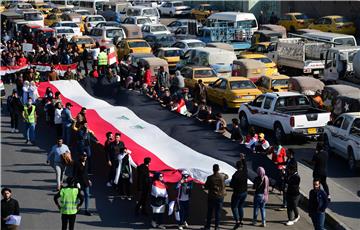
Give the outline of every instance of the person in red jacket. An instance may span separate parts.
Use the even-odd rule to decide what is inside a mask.
[[[26,65],[28,61],[27,58],[24,57],[24,55],[23,53],[19,59],[18,58],[18,63],[16,63],[20,66]]]
[[[144,94],[146,94],[152,85],[152,79],[150,67],[147,63],[147,65],[145,65],[144,81],[143,86],[143,90]]]
[[[285,164],[284,164],[286,160],[285,161],[286,155],[286,149],[279,144],[277,143],[275,143],[274,146],[270,147],[268,154],[271,154],[272,156],[272,160],[276,166],[279,170],[283,170],[285,168]]]

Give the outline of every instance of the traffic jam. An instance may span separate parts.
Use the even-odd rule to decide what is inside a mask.
[[[31,97],[33,104],[44,106],[47,121],[54,118],[46,107],[54,98],[47,100],[50,91],[58,92],[71,106],[96,109],[102,104],[94,99],[93,104],[84,99],[89,95],[99,97],[99,92],[92,93],[86,87],[95,83],[91,80],[84,84],[85,79],[94,79],[102,86],[96,88],[115,99],[118,89],[109,88],[110,83],[122,89],[139,93],[158,102],[165,109],[210,125],[215,128],[215,132],[243,144],[251,153],[265,152],[269,155],[270,148],[281,145],[302,148],[303,144],[312,143],[310,148],[315,149],[316,143],[321,142],[328,152],[339,157],[352,174],[360,168],[360,46],[356,23],[343,15],[323,15],[317,18],[312,18],[304,13],[292,11],[279,15],[235,11],[226,11],[215,4],[194,1],[106,0],[46,0],[40,1],[3,1],[0,6],[1,18],[1,62],[0,71],[2,100],[6,96],[4,84],[15,84],[22,103],[25,107]],[[161,153],[171,146],[160,145],[158,155],[151,152],[173,170],[181,168],[171,154],[163,159]],[[131,138],[149,152],[148,142],[163,140],[161,135],[144,140],[135,134],[124,138]],[[90,129],[97,142],[102,141],[103,131],[93,125]],[[98,112],[97,122],[103,120],[117,128],[116,123],[104,113]],[[120,127],[132,134],[131,128],[136,127],[140,132],[147,127],[133,123],[127,131],[125,122]],[[25,95],[24,87],[33,83],[37,93]],[[119,120],[131,121],[133,114],[122,115]],[[138,165],[144,160],[133,153],[134,162]],[[236,127],[240,130],[238,138],[233,139]],[[175,182],[172,176],[163,174],[168,181]],[[60,80],[74,80],[80,83],[64,83]],[[74,116],[73,126],[79,123]],[[115,186],[113,180],[109,180],[110,186]],[[196,180],[204,182],[203,176]],[[326,192],[330,202],[329,188]],[[290,225],[296,223],[289,218]],[[229,129],[227,123],[234,125]],[[61,138],[65,135],[63,127]],[[15,133],[18,127],[12,127]]]

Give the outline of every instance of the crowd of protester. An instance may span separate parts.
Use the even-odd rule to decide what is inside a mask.
[[[102,62],[105,50],[101,47],[97,60],[92,60],[92,66],[89,72],[87,60],[81,59],[82,55],[75,47],[70,46],[64,37],[58,42],[51,38],[34,46],[34,52],[25,55],[21,50],[21,43],[25,40],[20,36],[2,42],[5,48],[2,52],[1,63],[8,66],[21,65],[29,63],[51,63],[49,65],[78,63],[78,69],[75,75],[69,68],[62,76],[52,67],[50,71],[40,74],[35,67],[10,75],[9,79],[16,84],[16,88],[6,101],[11,118],[12,132],[19,132],[19,118],[24,119],[26,142],[36,143],[36,128],[38,113],[44,113],[47,126],[55,130],[57,141],[48,153],[47,162],[54,167],[56,182],[56,194],[54,199],[62,214],[63,226],[68,224],[74,226],[77,212],[84,200],[85,205],[84,214],[91,215],[89,204],[92,172],[95,164],[93,150],[94,144],[98,143],[95,133],[89,129],[85,107],[73,118],[70,103],[63,104],[60,92],[52,92],[51,88],[46,89],[45,95],[39,95],[36,84],[43,80],[80,79],[84,77],[116,79],[124,88],[136,90],[159,102],[162,107],[185,116],[191,116],[206,124],[210,124],[220,136],[229,133],[230,138],[249,149],[248,154],[260,154],[269,155],[279,173],[281,180],[272,184],[263,167],[257,168],[257,176],[253,182],[254,191],[252,224],[257,225],[258,209],[261,215],[261,226],[266,227],[266,207],[271,189],[277,188],[283,195],[282,208],[287,210],[288,220],[285,225],[292,225],[298,221],[300,217],[298,210],[300,177],[297,170],[297,164],[293,150],[284,148],[279,142],[271,146],[263,133],[257,133],[253,126],[246,130],[240,129],[238,119],[234,118],[229,128],[221,113],[213,114],[211,106],[207,104],[206,87],[200,79],[189,97],[189,90],[185,87],[184,78],[178,70],[173,77],[161,67],[153,83],[150,67],[140,65],[136,76],[122,78],[117,68],[112,69]],[[131,151],[121,139],[121,133],[108,133],[103,147],[109,172],[106,185],[117,191],[121,199],[133,200],[134,195],[132,190],[135,170],[137,175],[136,190],[138,197],[135,214],[148,215],[148,208],[152,210],[152,227],[165,228],[164,223],[165,212],[167,205],[173,209],[180,229],[187,228],[193,183],[190,173],[182,170],[182,179],[176,184],[177,196],[174,202],[170,202],[168,193],[169,185],[164,182],[162,172],[150,172],[151,158],[145,158],[143,164],[137,166],[131,156]],[[309,213],[316,229],[323,229],[324,221],[324,212],[330,199],[329,189],[326,183],[327,154],[322,144],[318,143],[314,157],[314,189],[310,191]],[[214,163],[213,172],[206,180],[204,187],[208,192],[206,229],[210,229],[212,214],[215,213],[215,229],[219,228],[221,211],[226,193],[225,182],[230,175],[222,174],[218,165]],[[233,190],[231,206],[235,223],[234,229],[243,226],[244,208],[246,202],[248,187],[247,179],[248,175],[245,154],[241,154],[240,158],[236,165],[237,171],[230,179],[230,186]],[[72,206],[67,209],[57,202],[59,198],[63,200],[69,198]],[[6,205],[9,199],[4,196],[10,190],[5,190],[3,195],[5,200],[2,204]],[[68,176],[66,188],[63,186],[64,174]],[[78,198],[82,202],[73,205]],[[320,189],[320,183],[324,189]]]

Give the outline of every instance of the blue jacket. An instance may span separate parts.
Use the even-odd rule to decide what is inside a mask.
[[[328,201],[327,194],[322,189],[318,190],[312,189],[309,194],[308,209],[309,215],[311,216],[314,214],[318,213],[325,212],[326,209],[328,205]]]

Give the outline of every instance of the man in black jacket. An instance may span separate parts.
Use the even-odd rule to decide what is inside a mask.
[[[17,229],[17,226],[15,225],[9,225],[5,224],[7,220],[8,220],[10,215],[19,215],[19,206],[18,201],[12,198],[12,193],[11,189],[7,188],[3,188],[1,191],[3,198],[1,201],[1,229]]]
[[[138,215],[140,211],[140,207],[142,210],[142,214],[147,215],[147,203],[151,185],[151,180],[149,172],[149,166],[151,161],[151,157],[147,157],[145,158],[144,159],[144,163],[137,167],[137,184],[138,196],[139,200],[136,206],[135,213],[137,215]]]
[[[116,172],[116,168],[118,167],[119,163],[118,156],[120,155],[121,151],[123,151],[125,147],[124,143],[121,140],[121,135],[120,133],[116,133],[115,135],[115,139],[114,141],[110,143],[109,147],[109,151],[108,151],[106,156],[107,158],[108,164],[110,167],[110,172],[111,176],[108,177],[112,179],[110,180],[114,180]]]
[[[7,107],[10,114],[11,120],[11,128],[12,128],[11,132],[19,132],[18,128],[19,114],[21,114],[23,107],[20,99],[18,96],[16,89],[14,89],[12,93],[7,99]]]
[[[320,180],[320,184],[321,184],[328,197],[330,201],[330,197],[329,188],[326,181],[327,175],[328,152],[324,149],[324,146],[322,142],[318,142],[317,144],[315,153],[312,159],[313,164],[314,162],[313,176],[314,180],[316,178]]]
[[[287,179],[286,177],[287,187],[286,198],[287,206],[288,222],[285,224],[288,226],[292,225],[297,222],[300,218],[297,206],[300,198],[299,186],[300,184],[300,177],[298,174],[294,165],[290,165],[288,169],[287,170]]]

